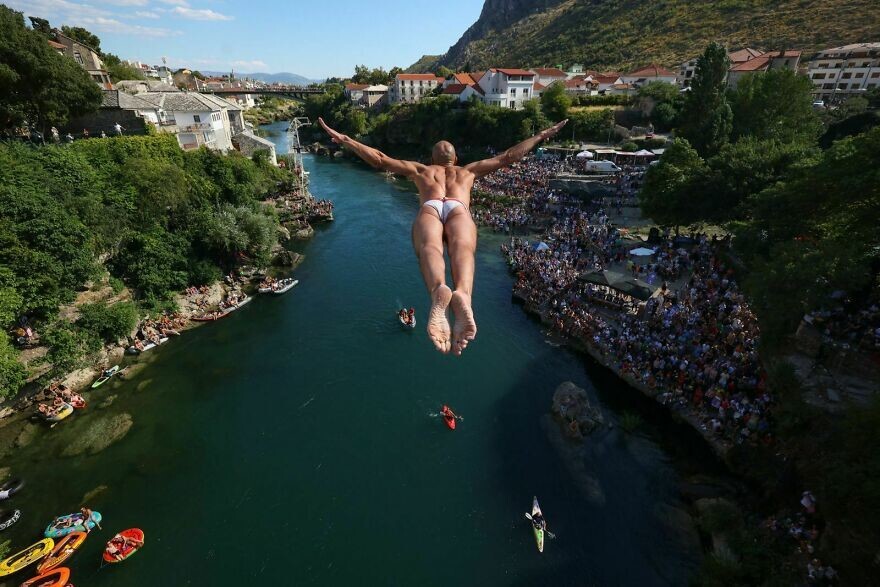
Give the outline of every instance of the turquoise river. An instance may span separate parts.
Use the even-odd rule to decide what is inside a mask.
[[[0,536],[20,548],[31,543],[55,515],[75,511],[90,492],[88,505],[104,514],[103,526],[70,561],[75,586],[393,585],[651,586],[686,584],[699,562],[700,549],[686,523],[676,497],[677,483],[705,458],[694,435],[665,423],[652,406],[596,365],[551,343],[541,326],[510,299],[512,279],[499,252],[500,236],[481,234],[474,304],[480,333],[461,359],[437,354],[421,329],[403,332],[395,318],[399,306],[414,306],[422,323],[428,302],[410,246],[410,224],[419,204],[410,186],[355,164],[305,156],[314,195],[335,201],[335,222],[319,229],[313,239],[295,246],[306,258],[295,274],[301,284],[284,296],[263,296],[229,318],[188,332],[141,359],[149,364],[128,380],[116,380],[89,395],[90,407],[52,430],[41,429],[34,441],[3,463],[28,482],[13,502],[23,519]],[[625,411],[639,413],[644,423],[631,435],[617,426],[599,431],[580,448],[556,444],[543,421],[556,386],[569,379],[585,389],[614,425]],[[127,436],[98,454],[64,458],[63,448],[97,420],[129,413],[134,423]],[[133,526],[145,529],[146,547],[126,563],[100,568],[100,549],[113,532]],[[537,494],[555,539],[539,554],[524,514]],[[435,415],[445,402],[465,417],[455,432],[448,430]],[[266,127],[284,153],[286,122]],[[110,395],[117,397],[109,407],[98,407]]]

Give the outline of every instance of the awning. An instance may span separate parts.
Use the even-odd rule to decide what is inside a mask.
[[[653,294],[656,288],[645,282],[625,274],[606,270],[601,272],[597,271],[586,272],[579,275],[578,280],[582,282],[608,287],[631,297],[644,301],[648,300]]]
[[[543,251],[545,250],[549,250],[550,247],[545,243],[544,242],[540,242],[533,246],[533,250],[537,252]]]
[[[594,154],[589,151],[582,151],[576,155],[576,158],[586,158],[590,159],[594,158]]]
[[[640,256],[649,256],[654,254],[656,250],[648,248],[641,247],[629,251],[629,255]]]
[[[651,151],[643,149],[639,150],[639,151],[635,152],[635,156],[644,157],[652,157],[656,155]]]

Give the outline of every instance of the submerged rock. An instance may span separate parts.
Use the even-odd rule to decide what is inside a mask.
[[[131,415],[127,413],[122,413],[95,420],[71,442],[62,452],[62,456],[67,457],[82,455],[87,453],[93,455],[101,452],[126,435],[130,429],[133,423]]]
[[[95,497],[102,493],[108,489],[108,485],[100,485],[94,489],[84,494],[84,495],[80,503],[87,504],[93,501]]]
[[[38,425],[31,423],[27,423],[21,430],[15,440],[15,448],[22,448],[28,446],[34,439],[39,428]]]
[[[570,438],[580,439],[606,424],[600,409],[592,406],[585,390],[568,381],[561,384],[554,392],[552,410],[554,417],[563,429],[564,433]]]
[[[117,397],[117,395],[111,395],[107,397],[97,406],[97,407],[102,409],[111,406],[114,401]]]
[[[582,443],[575,444],[566,440],[566,436],[555,420],[546,414],[541,419],[541,424],[547,435],[548,439],[570,475],[575,485],[587,501],[592,504],[600,506],[605,505],[606,499],[600,482],[587,467],[584,456]]]

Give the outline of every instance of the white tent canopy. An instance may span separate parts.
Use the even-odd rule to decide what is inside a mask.
[[[654,153],[648,150],[643,149],[634,153],[635,156],[646,157],[651,157],[655,156]]]
[[[655,252],[653,249],[641,247],[629,251],[629,255],[640,256],[649,256],[654,254]]]
[[[590,159],[594,158],[594,154],[589,151],[584,150],[586,151],[582,151],[576,155],[576,158],[586,158]]]

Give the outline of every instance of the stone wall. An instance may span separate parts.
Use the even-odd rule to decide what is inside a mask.
[[[267,140],[247,132],[244,132],[237,135],[233,138],[233,142],[241,153],[248,157],[252,157],[257,150],[262,150],[269,151],[269,160],[273,165],[277,165],[276,153],[274,144]]]

